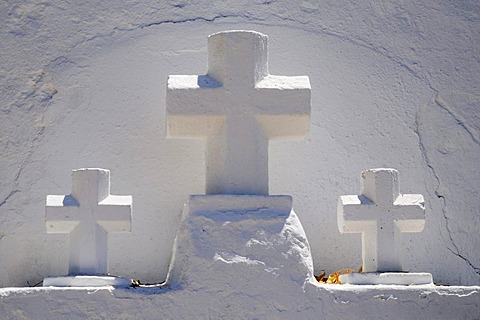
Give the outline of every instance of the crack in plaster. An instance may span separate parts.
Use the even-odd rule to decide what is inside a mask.
[[[245,14],[241,15],[235,14],[230,15],[218,15],[211,18],[198,17],[192,18],[188,18],[181,20],[162,20],[148,23],[136,24],[129,28],[125,27],[114,27],[110,32],[102,33],[98,33],[88,38],[80,40],[76,43],[72,44],[64,53],[56,57],[45,64],[45,69],[51,69],[54,67],[68,63],[81,68],[85,67],[76,63],[68,58],[68,55],[74,51],[78,47],[84,44],[95,40],[99,38],[104,38],[111,37],[115,34],[121,32],[127,32],[149,28],[166,24],[180,24],[184,23],[201,21],[204,22],[213,22],[220,19],[235,18],[240,18],[242,17],[248,20],[253,20],[249,16]]]
[[[455,113],[445,100],[444,101],[438,92],[435,97],[435,103],[449,114],[469,135],[474,142],[479,145],[480,145],[480,139],[476,133],[475,130],[470,127],[462,117],[456,114]]]
[[[149,23],[136,25],[134,29],[142,29],[165,24],[179,24],[184,23],[201,21],[204,22],[214,22],[214,21],[219,19],[234,18],[247,18],[245,19],[249,20],[251,19],[245,14],[242,15],[238,14],[233,14],[231,15],[218,15],[211,18],[198,17],[194,18],[189,18],[181,20],[164,20],[156,22]],[[132,31],[130,30],[125,30],[128,31]]]
[[[414,131],[418,137],[419,147],[423,158],[427,166],[432,173],[437,183],[434,191],[437,198],[442,201],[442,213],[445,223],[446,230],[450,241],[455,250],[447,246],[446,247],[451,253],[465,261],[474,271],[476,274],[480,275],[480,268],[471,263],[468,259],[461,254],[459,248],[455,242],[452,236],[452,232],[450,228],[449,219],[447,215],[446,208],[446,198],[439,191],[441,184],[440,178],[431,162],[426,150],[424,142],[421,134],[420,133],[420,124],[419,122],[420,112],[429,105],[434,104],[439,105],[442,109],[446,109],[438,103],[439,92],[436,89],[434,96],[422,107],[420,107],[415,116],[415,124]],[[452,117],[460,123],[460,121],[455,117],[453,113],[449,112]],[[463,128],[468,131],[463,125]]]
[[[13,180],[13,189],[10,193],[0,204],[0,207],[7,202],[10,197],[19,192],[19,180],[25,168],[28,164],[38,145],[45,131],[45,125],[43,124],[44,116],[54,96],[58,92],[55,86],[49,80],[46,71],[42,69],[32,72],[24,85],[16,95],[14,99],[3,112],[7,114],[11,112],[12,108],[26,106],[27,116],[25,121],[30,122],[34,122],[35,129],[27,133],[30,138],[26,139],[29,143],[24,147],[28,150],[21,154],[24,156],[23,160],[18,161],[19,167],[17,172]],[[35,112],[30,112],[35,105]]]
[[[1,203],[0,201],[0,207],[4,205],[12,196],[21,191],[16,189],[14,190],[12,190],[6,197]]]
[[[398,65],[407,71],[407,73],[419,80],[426,81],[426,80],[421,78],[408,64],[402,61],[401,57],[396,57],[391,54],[389,54],[387,48],[378,48],[373,44],[363,39],[345,34],[339,31],[323,26],[319,25],[312,28],[306,26],[302,27],[298,26],[293,26],[293,28],[303,30],[310,33],[318,33],[319,31],[326,35],[334,37],[345,41],[369,50],[386,58]],[[282,20],[296,23],[305,24],[295,19],[272,14],[272,16]],[[267,24],[258,22],[260,24],[272,26],[282,26],[277,24]]]
[[[447,229],[452,243],[455,248],[456,252],[450,248],[448,246],[447,248],[451,253],[465,261],[474,271],[476,274],[480,276],[480,268],[471,263],[469,259],[465,257],[460,253],[458,248],[451,236],[450,231],[447,226]],[[449,220],[446,217],[447,221]],[[447,224],[448,226],[448,221]]]
[[[99,33],[89,38],[80,41],[70,47],[69,53],[82,44],[87,43],[99,38],[104,38],[113,36],[116,32],[127,32],[149,28],[166,24],[180,24],[192,22],[214,22],[221,19],[238,18],[246,20],[250,22],[265,26],[282,27],[286,26],[280,22],[288,22],[300,24],[301,25],[290,25],[291,28],[305,31],[311,33],[318,33],[319,31],[326,35],[340,39],[369,50],[386,58],[403,68],[409,74],[417,79],[428,82],[428,79],[423,79],[405,62],[401,58],[388,53],[386,48],[379,48],[367,41],[341,32],[321,25],[309,26],[304,22],[291,18],[272,13],[272,17],[277,18],[278,22],[265,22],[265,20],[254,17],[246,13],[242,14],[232,14],[228,15],[220,14],[209,18],[201,17],[187,18],[180,20],[162,20],[154,22],[134,24],[132,27],[115,27],[109,32],[103,34]],[[61,59],[65,58],[65,55],[61,55],[50,61],[47,65],[50,65]]]
[[[34,136],[32,140],[31,141],[30,147],[25,158],[20,162],[20,166],[18,171],[14,179],[15,186],[18,187],[20,177],[23,172],[23,171],[28,164],[36,149],[45,131],[45,126],[41,126],[38,131],[37,129]],[[44,114],[46,111],[46,107],[43,111]],[[42,115],[42,120],[43,118],[43,113]]]
[[[102,34],[98,33],[91,37],[81,41],[71,46],[70,53],[77,47],[85,43],[90,42],[98,38],[104,38],[113,36],[116,32],[128,32],[162,25],[167,24],[180,24],[184,23],[201,21],[204,22],[213,22],[219,19],[235,18],[239,18],[243,17],[250,21],[250,18],[246,15],[241,15],[234,14],[230,15],[218,15],[211,18],[198,17],[179,20],[162,20],[154,22],[137,24],[132,25],[132,27],[115,27],[109,32]],[[60,58],[59,56],[51,61],[52,62]]]

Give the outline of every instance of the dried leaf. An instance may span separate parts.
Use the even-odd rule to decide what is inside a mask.
[[[324,270],[320,275],[316,276],[315,277],[318,282],[326,282],[327,279],[325,277],[326,273]]]
[[[328,278],[325,277],[326,274],[324,270],[320,275],[316,276],[315,277],[318,282],[330,284],[341,284],[341,282],[339,279],[340,275],[345,274],[350,274],[356,272],[351,268],[342,268],[344,269],[340,269],[333,273],[328,276]],[[362,272],[362,267],[360,267],[358,272]]]
[[[332,273],[334,274],[330,274],[326,282],[326,283],[331,284],[341,284],[340,280],[339,279],[340,274],[338,273]]]

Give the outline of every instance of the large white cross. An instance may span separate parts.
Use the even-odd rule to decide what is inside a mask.
[[[106,275],[108,271],[108,261],[107,257],[108,249],[107,234],[111,232],[127,232],[131,230],[132,196],[122,196],[110,195],[110,170],[98,169],[80,169],[72,171],[72,186],[70,195],[48,195],[46,202],[46,225],[47,233],[70,233],[70,252],[69,275]]]
[[[423,196],[419,194],[399,194],[398,170],[381,168],[362,171],[361,190],[360,195],[348,195],[340,197],[338,207],[338,228],[343,233],[362,233],[362,250],[363,272],[372,272],[403,271],[400,258],[400,232],[419,232],[424,229],[425,221]]]
[[[210,35],[208,39],[208,73],[204,75],[177,75],[169,76],[167,90],[167,138],[206,138],[206,194],[268,194],[268,143],[270,139],[283,138],[303,138],[308,131],[310,115],[310,84],[307,76],[290,77],[269,75],[267,60],[267,36],[253,31],[228,31]]]

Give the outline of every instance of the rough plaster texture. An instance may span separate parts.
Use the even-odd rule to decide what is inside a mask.
[[[399,184],[398,171],[394,169],[381,168],[379,169],[371,169],[363,171],[361,175],[361,186],[360,195],[348,195],[339,197],[338,210],[338,228],[343,233],[360,233],[362,241],[362,272],[396,272],[403,271],[401,257],[401,234],[409,232],[421,232],[425,226],[424,199],[422,195],[416,194],[401,194]]]
[[[165,140],[165,80],[169,74],[204,74],[207,57],[206,36],[215,32],[231,29],[257,30],[270,37],[269,69],[272,74],[309,76],[312,89],[312,112],[309,136],[302,142],[271,141],[269,150],[270,194],[290,194],[309,241],[316,273],[346,267],[357,268],[361,263],[361,242],[357,234],[341,235],[336,226],[336,208],[338,196],[357,192],[358,173],[368,168],[393,167],[402,172],[403,192],[424,194],[426,203],[426,226],[424,232],[402,236],[402,254],[405,269],[431,271],[436,282],[455,285],[480,285],[479,191],[480,124],[479,3],[473,0],[383,1],[222,1],[106,1],[88,5],[75,1],[0,1],[0,286],[23,286],[41,281],[45,276],[68,273],[68,235],[47,235],[44,231],[45,195],[62,194],[70,183],[69,170],[84,167],[100,167],[112,170],[112,194],[132,194],[135,202],[132,233],[109,235],[110,271],[146,282],[165,280],[174,237],[179,225],[183,203],[189,194],[204,193],[204,146],[195,141]],[[363,308],[355,292],[343,292],[325,296],[325,309],[340,305],[346,312]],[[62,296],[64,291],[33,291],[28,295],[15,295],[22,303],[42,297],[58,301],[57,307],[78,301]],[[101,306],[121,293],[137,291],[101,291],[87,304]],[[365,289],[381,315],[396,301],[373,297],[382,293]],[[445,311],[460,298],[446,299],[442,290],[428,295],[442,296],[438,309]],[[135,310],[156,301],[121,299]],[[404,295],[421,296],[421,289]],[[72,291],[78,296],[88,296],[85,292]],[[174,298],[167,305],[179,304]],[[359,302],[341,305],[346,300]]]
[[[191,196],[185,205],[181,227],[176,237],[172,261],[166,282],[173,287],[188,288],[193,291],[206,286],[210,283],[228,283],[232,281],[244,282],[244,290],[256,292],[263,286],[268,287],[268,282],[274,279],[286,282],[282,286],[284,290],[294,283],[300,288],[313,278],[313,265],[310,248],[302,226],[292,207],[292,198],[288,196],[262,196],[209,195],[205,196]],[[267,270],[268,275],[263,279],[258,275]],[[256,285],[246,287],[247,283]]]
[[[310,120],[310,84],[307,76],[290,77],[270,75],[268,71],[268,36],[256,32],[236,30],[218,33],[208,36],[208,71],[206,75],[194,76],[169,76],[168,81],[166,104],[167,112],[167,135],[171,138],[202,138],[206,141],[205,164],[205,193],[210,194],[248,194],[267,195],[269,186],[268,153],[269,140],[274,139],[303,138],[308,131]]]
[[[207,287],[196,290],[174,290],[151,288],[147,289],[77,288],[9,288],[0,289],[0,312],[6,320],[17,319],[131,319],[228,319],[386,319],[478,319],[480,294],[480,287],[438,287],[426,285],[412,287],[398,286],[375,286],[327,285],[306,284],[304,289],[294,285],[282,289],[290,291],[288,295],[271,287],[281,288],[273,278],[269,283],[270,287],[262,287],[255,292],[241,290],[256,283],[238,281],[232,279],[221,288],[212,289]],[[268,277],[268,272],[264,271],[261,276]]]

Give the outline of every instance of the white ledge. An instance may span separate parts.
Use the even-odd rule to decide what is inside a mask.
[[[131,280],[125,278],[113,276],[63,276],[61,277],[49,277],[44,279],[43,284],[44,287],[102,287],[106,286],[123,287],[127,287],[131,286]]]
[[[0,311],[5,319],[16,319],[18,314],[34,319],[85,319],[91,317],[93,312],[105,319],[113,319],[122,314],[122,319],[157,318],[160,314],[162,318],[203,319],[211,315],[215,318],[223,317],[238,318],[251,318],[261,316],[268,318],[274,317],[312,319],[324,318],[333,319],[345,319],[347,315],[355,315],[355,318],[386,318],[396,314],[409,319],[423,318],[434,319],[474,319],[480,312],[480,286],[443,286],[427,285],[405,286],[369,285],[330,285],[306,283],[303,289],[299,287],[282,288],[277,285],[282,279],[271,282],[271,287],[260,287],[251,282],[247,284],[234,280],[221,288],[213,283],[211,288],[184,289],[138,288],[86,287],[67,287],[5,288],[0,290]],[[268,272],[258,277],[268,276]]]
[[[339,279],[342,284],[361,285],[424,285],[433,284],[433,279],[431,273],[416,273],[394,272],[387,272],[385,273],[358,273],[344,274],[340,275]]]

